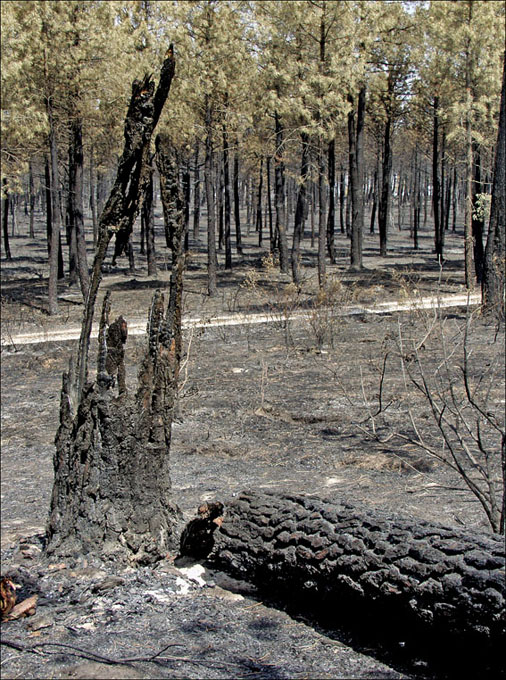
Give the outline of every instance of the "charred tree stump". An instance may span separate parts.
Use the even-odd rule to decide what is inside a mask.
[[[313,498],[270,493],[244,492],[225,506],[215,503],[199,507],[198,517],[187,525],[181,537],[180,554],[200,559],[206,557],[212,565],[241,579],[250,581],[288,603],[299,601],[327,611],[332,626],[355,622],[360,627],[367,624],[399,632],[401,641],[410,635],[425,645],[428,639],[449,645],[453,639],[465,655],[484,656],[487,663],[497,666],[504,639],[504,544],[501,536],[476,534],[423,521],[416,521],[346,503],[337,504]]]
[[[102,263],[112,234],[126,238],[138,208],[144,160],[148,153],[150,136],[165,100],[174,69],[171,49],[155,94],[153,82],[146,76],[143,86],[134,83],[132,100],[125,126],[125,151],[118,170],[118,178],[100,221],[100,231],[91,284],[84,316],[76,370],[73,363],[63,378],[60,412],[60,424],[56,437],[54,464],[55,475],[47,533],[46,553],[53,558],[73,558],[84,554],[140,565],[153,563],[165,557],[175,544],[175,527],[180,517],[179,508],[172,502],[169,460],[171,430],[179,367],[181,340],[181,303],[184,263],[183,249],[185,225],[182,215],[170,206],[163,211],[170,217],[173,249],[173,270],[167,307],[162,292],[156,291],[148,317],[146,352],[138,376],[138,389],[134,392],[126,391],[124,347],[127,337],[127,323],[121,316],[109,325],[110,295],[105,296],[100,323],[96,382],[87,382],[89,334]],[[169,163],[164,180],[168,185],[177,185],[177,174]],[[118,393],[113,389],[117,375]]]

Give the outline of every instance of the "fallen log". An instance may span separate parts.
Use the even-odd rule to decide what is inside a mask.
[[[216,503],[199,506],[198,517],[187,525],[181,537],[180,555],[201,559],[205,557],[210,565],[261,587],[262,591],[274,593],[277,601],[310,603],[313,610],[327,611],[326,621],[339,627],[344,623],[388,629],[401,641],[410,637],[436,644],[443,641],[446,649],[455,642],[462,658],[484,658],[488,667],[497,668],[505,633],[504,585],[504,544],[501,535],[483,535],[424,521],[405,518],[345,502],[338,504],[310,497],[248,491],[226,504]]]

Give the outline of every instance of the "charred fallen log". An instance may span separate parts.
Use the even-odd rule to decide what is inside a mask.
[[[501,536],[478,534],[427,522],[408,519],[344,502],[337,504],[313,498],[270,493],[245,492],[226,505],[222,518],[200,506],[198,518],[187,525],[182,535],[180,554],[202,558],[204,552],[211,564],[243,580],[248,580],[287,602],[311,603],[312,609],[326,610],[331,624],[338,626],[346,622],[390,629],[401,641],[410,635],[425,640],[457,641],[465,658],[470,651],[475,658],[483,654],[491,665],[504,640],[504,545]]]

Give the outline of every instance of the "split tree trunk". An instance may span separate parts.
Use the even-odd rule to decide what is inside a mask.
[[[88,372],[88,351],[95,304],[100,283],[102,279],[102,267],[111,238],[115,235],[117,243],[121,246],[126,245],[130,239],[134,223],[139,211],[140,201],[140,193],[149,159],[149,149],[152,133],[158,121],[169,91],[174,73],[174,60],[171,46],[160,73],[160,80],[155,93],[152,77],[147,74],[142,81],[137,80],[133,82],[131,99],[124,126],[125,146],[118,165],[116,181],[99,220],[99,232],[97,245],[83,319],[76,367],[70,378],[72,410],[76,411],[78,402],[86,384]]]
[[[148,346],[139,374],[139,385],[135,394],[128,394],[123,383],[124,368],[122,343],[126,340],[126,322],[124,335],[113,342],[115,334],[107,332],[109,299],[106,295],[100,324],[97,381],[88,383],[88,349],[95,302],[101,277],[101,269],[112,234],[127,242],[138,211],[145,163],[149,153],[150,139],[167,96],[174,71],[173,52],[169,49],[156,92],[151,78],[147,75],[142,82],[134,81],[131,101],[125,125],[125,148],[119,164],[116,182],[100,220],[100,229],[90,288],[83,319],[76,369],[72,360],[68,373],[64,374],[61,394],[60,417],[54,460],[55,477],[47,530],[47,553],[54,558],[71,558],[90,553],[103,559],[115,559],[136,564],[148,564],[163,558],[174,542],[174,527],[178,517],[177,507],[172,504],[169,465],[171,426],[180,357],[181,335],[181,301],[184,223],[182,211],[164,206],[172,225],[173,263],[169,304],[164,312],[163,294],[155,293],[148,321]],[[117,398],[111,390],[114,372],[118,373],[120,390]],[[164,179],[169,187],[177,183],[177,174]],[[173,165],[166,164],[167,174],[174,173]],[[116,325],[119,329],[125,321],[120,317]]]
[[[224,507],[220,502],[199,507],[199,516],[187,525],[181,537],[180,554],[200,559],[207,558],[213,566],[256,584],[265,592],[293,603],[298,601],[333,613],[330,623],[340,627],[354,620],[360,625],[388,627],[402,635],[401,640],[410,635],[426,644],[429,640],[457,644],[462,655],[484,658],[486,663],[498,664],[504,636],[504,544],[500,535],[483,535],[424,521],[417,521],[343,502],[338,504],[309,497],[272,493],[244,492]]]

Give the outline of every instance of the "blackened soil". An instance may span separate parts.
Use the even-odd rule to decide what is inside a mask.
[[[300,612],[285,613],[246,584],[239,584],[221,574],[207,574],[205,585],[199,585],[172,565],[172,556],[156,568],[126,572],[82,558],[77,564],[50,565],[41,558],[41,542],[51,493],[53,441],[57,423],[60,380],[73,347],[69,344],[34,345],[2,354],[2,569],[25,587],[21,595],[40,594],[36,616],[2,624],[2,636],[25,645],[60,642],[109,657],[149,657],[171,644],[161,656],[171,658],[112,665],[69,648],[43,647],[41,656],[2,646],[2,674],[7,678],[193,677],[198,678],[313,678],[434,677],[434,670],[423,657],[406,654],[404,640],[390,640],[386,647],[322,627]],[[488,531],[483,511],[453,474],[412,447],[372,442],[363,423],[372,408],[363,401],[377,383],[384,354],[401,323],[407,338],[424,337],[424,324],[412,315],[341,318],[331,345],[319,350],[309,324],[290,322],[290,342],[283,323],[210,329],[187,336],[177,420],[174,424],[171,455],[174,496],[188,522],[202,500],[229,498],[246,488],[273,489],[319,495],[335,500],[346,497],[365,504],[431,520]],[[493,326],[478,318],[476,325],[475,349],[489,356],[497,335]],[[143,348],[143,337],[128,340],[128,384],[134,389],[137,364]],[[398,371],[391,370],[388,389],[391,399],[402,386]],[[393,411],[391,427],[401,427],[406,418],[399,401]],[[452,325],[465,323],[465,312],[453,314]]]
[[[174,423],[171,460],[174,497],[188,522],[202,500],[225,500],[247,488],[272,489],[342,498],[415,517],[489,532],[482,508],[457,476],[406,441],[391,436],[393,432],[409,432],[408,405],[421,419],[428,437],[434,435],[433,424],[416,390],[406,391],[396,349],[400,331],[406,346],[418,346],[435,368],[441,360],[442,346],[437,334],[425,337],[434,320],[433,313],[338,317],[315,304],[315,258],[304,245],[303,268],[307,274],[302,297],[250,243],[249,255],[229,273],[220,273],[220,297],[211,301],[206,295],[205,248],[193,243],[185,285],[185,312],[192,316],[211,317],[219,313],[266,311],[273,317],[270,324],[214,328],[187,333],[177,419]],[[35,616],[2,624],[2,638],[26,646],[41,644],[36,654],[2,645],[1,671],[4,678],[338,678],[445,677],[427,659],[406,647],[406,640],[368,641],[345,630],[331,631],[332,611],[325,612],[326,625],[285,603],[269,601],[260,593],[217,572],[197,577],[175,568],[172,555],[155,568],[127,571],[82,557],[74,564],[49,564],[42,557],[42,542],[52,486],[52,461],[58,418],[61,378],[75,345],[53,342],[2,349],[2,430],[1,434],[2,570],[20,584],[19,598],[40,595]],[[338,264],[328,268],[334,283],[325,305],[335,310],[358,301],[398,300],[407,294],[433,294],[439,279],[439,293],[463,292],[462,234],[449,234],[444,275],[435,265],[430,230],[421,235],[420,249],[412,252],[407,229],[391,236],[396,256],[378,259],[376,237],[365,235],[366,270],[357,275],[348,273],[348,243],[338,243]],[[81,323],[82,307],[79,292],[60,286],[60,315],[54,320],[46,315],[46,247],[18,235],[10,242],[15,261],[2,264],[2,338],[23,330],[50,333],[53,327]],[[148,280],[142,261],[134,277],[112,269],[104,279],[101,296],[108,287],[113,292],[113,315],[122,314],[128,319],[146,314],[154,287],[166,285],[169,274],[160,257],[157,280]],[[495,356],[503,357],[503,330],[478,315],[473,323],[473,375],[487,374]],[[129,389],[135,389],[136,372],[143,349],[143,337],[130,337],[127,346]],[[465,326],[466,310],[453,310],[444,323],[449,347],[454,347]],[[504,378],[499,372],[490,402],[504,408]],[[382,406],[388,405],[386,420],[377,416],[380,378],[387,354]],[[290,314],[302,306],[312,311],[307,322],[295,322]],[[112,658],[154,658],[117,665],[95,655]],[[369,437],[375,428],[380,442]]]

